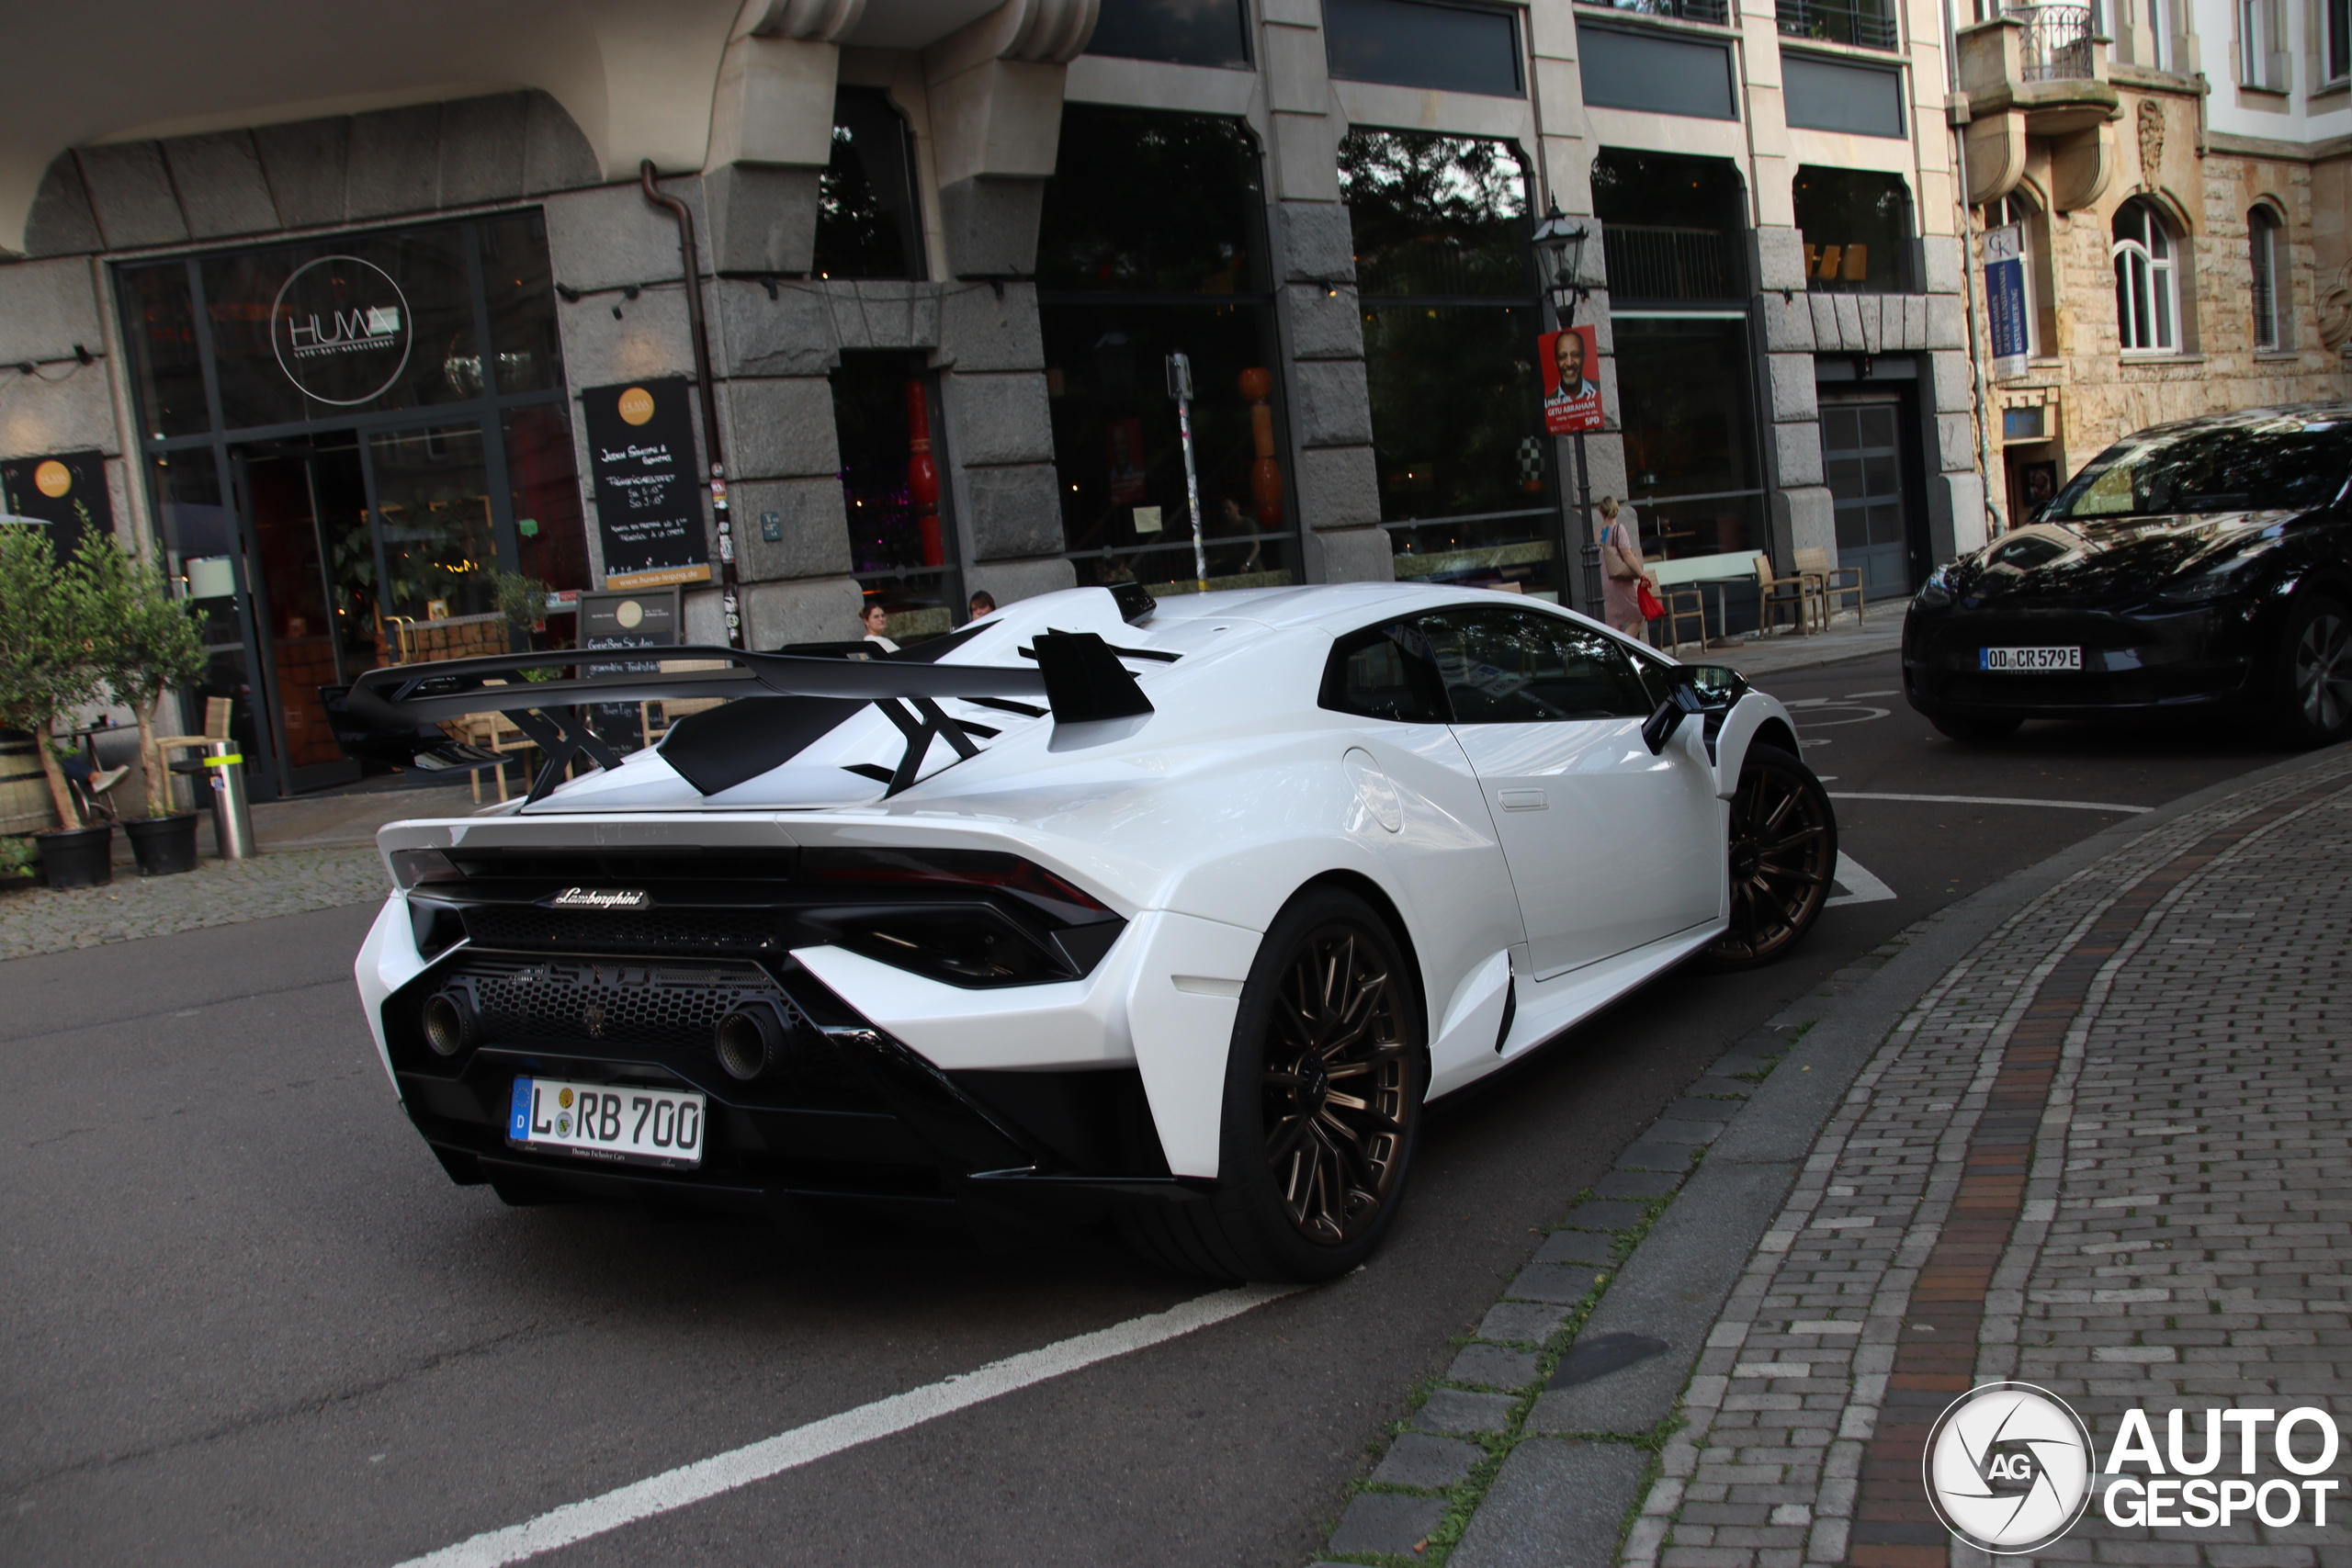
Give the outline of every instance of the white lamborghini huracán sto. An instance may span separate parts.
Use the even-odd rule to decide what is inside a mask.
[[[1157,604],[1134,586],[1049,593],[897,655],[850,644],[758,654],[697,646],[631,650],[636,671],[524,682],[545,653],[382,669],[327,695],[348,751],[407,767],[482,766],[437,726],[459,714],[504,707],[547,758],[527,800],[465,818],[393,823],[379,838],[396,886],[356,964],[367,1013],[403,1108],[453,1179],[525,1203],[587,1193],[777,1211],[816,1201],[955,1212],[987,1239],[1106,1219],[1164,1264],[1226,1278],[1317,1280],[1350,1269],[1374,1247],[1403,1197],[1426,1104],[1505,1066],[1632,987],[1688,958],[1736,966],[1770,961],[1805,935],[1829,894],[1837,851],[1833,812],[1781,705],[1720,668],[1681,666],[1569,612],[1485,591],[1378,584],[1209,593]],[[618,756],[582,719],[592,705],[707,699],[650,748]]]

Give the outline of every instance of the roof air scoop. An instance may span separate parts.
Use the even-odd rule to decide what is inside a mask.
[[[1057,725],[1132,717],[1151,714],[1156,710],[1110,646],[1096,633],[1042,631],[1033,637],[1034,651]]]

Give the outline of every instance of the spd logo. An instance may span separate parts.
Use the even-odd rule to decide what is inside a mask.
[[[2025,1383],[2005,1382],[1979,1386],[1947,1408],[1931,1430],[1924,1458],[1924,1478],[1931,1505],[1945,1526],[1970,1545],[2001,1556],[2037,1551],[2064,1536],[2081,1517],[2090,1501],[2091,1446],[2087,1428],[2068,1406],[2042,1389]]]

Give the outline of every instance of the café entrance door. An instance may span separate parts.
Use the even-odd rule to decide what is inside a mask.
[[[336,745],[317,690],[348,683],[364,671],[419,657],[506,649],[505,624],[494,614],[500,553],[481,430],[470,423],[392,432],[311,431],[295,438],[239,444],[230,448],[233,484],[247,527],[247,575],[276,793],[294,794],[355,780],[361,771]],[[435,655],[420,652],[419,626],[431,626]]]

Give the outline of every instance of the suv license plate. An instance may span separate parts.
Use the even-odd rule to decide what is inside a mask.
[[[2082,668],[2082,649],[2078,647],[2005,647],[1980,649],[1980,671],[2002,672],[2067,671],[2079,671]]]
[[[629,1085],[595,1085],[520,1077],[514,1081],[507,1139],[514,1146],[555,1148],[586,1157],[685,1168],[699,1167],[707,1122],[703,1094]]]

